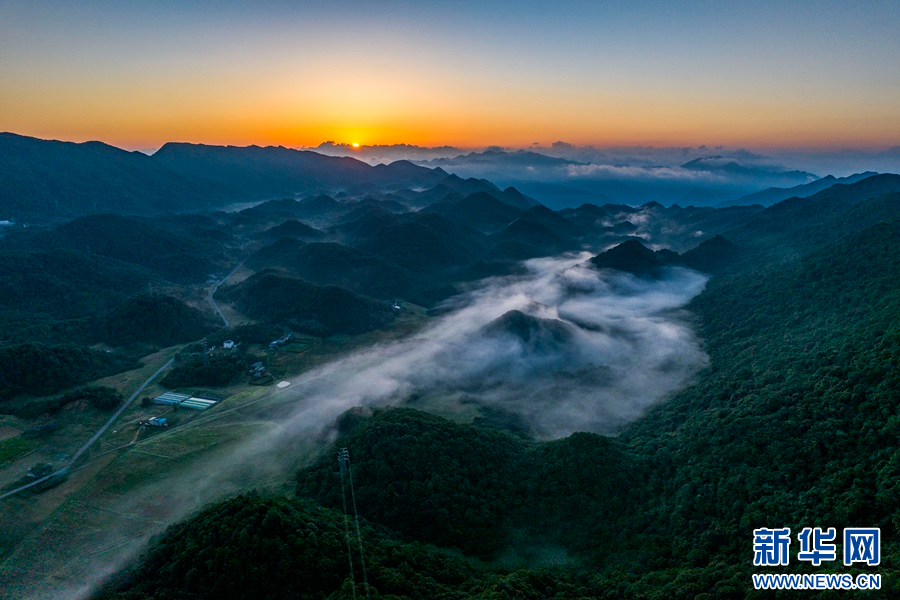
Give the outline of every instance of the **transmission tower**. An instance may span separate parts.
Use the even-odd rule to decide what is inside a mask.
[[[347,509],[346,497],[344,485],[344,470],[345,462],[349,460],[349,455],[346,451],[346,449],[342,449],[338,454],[338,460],[340,468],[342,497],[344,517],[345,533],[345,537],[347,545],[349,569],[350,573],[352,588],[352,592],[354,600],[356,599],[356,590],[355,579],[352,560],[352,552],[351,548],[349,524]]]
[[[353,486],[349,452],[346,448],[342,448],[338,454],[338,459],[340,467],[342,496],[345,516],[345,525],[348,547],[348,556],[350,552],[350,547],[349,526],[347,520],[346,496],[344,482],[344,472],[346,471],[350,487],[358,545],[359,547],[360,559],[364,580],[364,586],[367,600],[370,598],[369,587],[365,562],[364,553],[355,498],[355,492]],[[354,584],[354,599],[355,597],[355,580],[352,580]],[[352,569],[352,559],[351,562],[351,577],[353,576]]]

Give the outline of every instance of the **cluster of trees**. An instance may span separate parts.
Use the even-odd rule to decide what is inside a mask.
[[[204,281],[208,274],[216,271],[226,259],[219,244],[202,243],[193,239],[189,236],[172,233],[143,220],[112,214],[102,214],[78,218],[50,230],[30,230],[18,233],[5,241],[3,245],[20,250],[33,250],[56,249],[84,252],[144,268],[167,280],[185,283]]]
[[[283,276],[267,269],[235,285],[220,289],[215,297],[226,301],[233,302],[248,316],[267,322],[289,324],[297,331],[315,335],[356,334],[387,326],[395,316],[387,303],[374,301],[337,286],[318,286],[296,278]]]
[[[35,395],[47,395],[89,381],[138,366],[136,362],[116,354],[70,345],[59,345],[51,346],[31,343],[0,347],[0,363],[3,367],[0,371],[0,407],[2,402],[22,394]]]
[[[146,343],[164,347],[199,339],[214,331],[214,326],[203,313],[173,297],[161,294],[143,293],[129,298],[107,313],[96,319],[87,337],[96,341],[102,341],[114,346],[123,346],[131,344]]]
[[[355,479],[357,499],[366,518],[407,534],[412,539],[441,546],[459,548],[472,555],[489,556],[499,551],[504,541],[504,522],[513,494],[514,467],[524,450],[525,442],[518,438],[496,430],[470,428],[419,412],[399,409],[380,413],[355,428],[342,442],[350,451],[355,471],[367,475]],[[300,474],[298,493],[315,499],[323,505],[335,508],[341,506],[340,481],[333,452],[328,452],[315,468]]]
[[[52,415],[75,403],[84,403],[100,411],[110,411],[121,405],[123,397],[117,390],[104,386],[87,386],[51,399],[30,401],[20,406],[11,406],[7,408],[8,412],[24,418],[34,418],[44,415]]]
[[[251,492],[205,510],[189,521],[171,528],[153,545],[137,569],[121,573],[97,594],[96,598],[121,600],[143,598],[224,598],[296,599],[351,598],[344,518],[341,513],[298,499],[259,496]],[[476,569],[463,560],[426,545],[403,542],[363,522],[362,535],[370,591],[374,597],[413,598],[453,597],[460,586],[483,588]],[[366,593],[354,535],[353,544],[358,597]]]
[[[25,418],[35,418],[44,415],[52,415],[57,413],[69,406],[76,403],[83,403],[100,411],[110,411],[121,405],[123,397],[117,390],[104,386],[86,386],[54,398],[29,401],[23,404],[11,404],[5,407],[3,411]]]
[[[175,364],[159,383],[170,388],[200,386],[212,386],[217,387],[229,385],[242,375],[246,375],[249,365],[257,360],[255,356],[248,355],[240,349],[228,352],[219,351],[206,354],[200,345],[195,344],[178,353]]]
[[[366,251],[333,242],[306,243],[290,238],[283,238],[259,250],[246,260],[245,264],[255,268],[276,267],[283,268],[307,281],[319,285],[336,285],[362,295],[389,300],[403,298],[421,305],[431,305],[456,293],[456,288],[439,275],[431,271],[414,272]]]
[[[548,598],[613,598],[617,588],[611,582],[592,580],[588,572],[563,569],[496,571],[430,545],[403,541],[382,528],[362,522],[361,534],[367,577],[363,577],[355,530],[351,525],[351,540],[356,590],[351,585],[344,517],[341,513],[303,500],[262,496],[251,492],[206,509],[189,521],[173,527],[152,545],[137,567],[118,573],[95,597],[99,600],[134,600],[146,598],[209,598],[312,599],[330,598],[336,600],[365,597],[367,580],[369,597],[415,600],[426,598],[482,598],[486,600],[520,600]]]
[[[387,409],[359,422],[338,443],[349,450],[353,463],[356,497],[362,514],[371,521],[384,524],[414,540],[460,550],[483,559],[496,559],[511,547],[520,546],[525,554],[546,547],[556,547],[585,556],[600,556],[617,541],[621,516],[634,501],[635,483],[643,477],[642,468],[617,442],[594,434],[580,433],[553,442],[537,443],[510,432],[454,423],[442,418],[409,409]],[[334,456],[337,446],[316,464],[298,475],[297,494],[336,509],[342,506],[339,474]]]

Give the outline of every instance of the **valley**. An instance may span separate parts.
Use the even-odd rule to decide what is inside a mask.
[[[364,189],[341,187],[257,203],[242,210],[147,214],[96,214],[23,223],[0,236],[0,346],[5,368],[0,380],[0,495],[26,481],[28,468],[43,464],[72,469],[53,486],[0,497],[0,589],[6,597],[178,597],[236,586],[259,597],[350,597],[341,540],[335,452],[349,448],[373,587],[383,596],[576,597],[692,597],[690,590],[708,589],[723,597],[738,596],[751,572],[744,557],[750,530],[760,522],[870,524],[881,528],[885,556],[895,551],[896,332],[897,296],[900,176],[876,175],[773,204],[725,207],[595,204],[552,210],[516,189],[398,165]],[[196,148],[181,175],[222,167],[223,152]],[[207,411],[152,402],[167,391],[210,400]],[[246,580],[231,568],[235,553],[256,557],[260,574]],[[276,547],[300,579],[284,578],[263,565]],[[283,181],[255,164],[233,186]],[[158,375],[104,432],[112,411],[159,370]],[[885,589],[897,586],[895,566],[884,563]],[[72,458],[95,432],[102,435],[73,463]],[[191,553],[220,556],[195,564]],[[666,582],[680,580],[678,596]]]

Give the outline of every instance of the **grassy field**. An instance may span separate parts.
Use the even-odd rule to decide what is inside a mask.
[[[0,441],[0,465],[13,461],[29,453],[36,445],[36,441],[18,437],[14,437]]]
[[[18,508],[28,514],[28,500],[50,500],[48,493],[56,497],[57,507],[43,515],[35,515],[32,528],[14,542],[14,547],[0,564],[0,597],[48,597],[62,589],[74,591],[70,586],[75,582],[88,579],[101,563],[108,567],[126,559],[164,526],[183,517],[206,503],[250,487],[261,489],[288,489],[291,475],[300,464],[287,463],[274,470],[261,469],[255,462],[240,465],[244,453],[239,450],[243,441],[275,427],[273,423],[255,418],[241,409],[252,407],[261,414],[265,412],[266,390],[251,390],[228,399],[217,413],[198,413],[197,422],[152,435],[116,452],[96,453],[62,485],[42,494],[25,494],[17,499]],[[43,587],[25,590],[39,580]]]
[[[284,346],[284,351],[291,353],[301,353],[305,352],[309,350],[315,345],[316,341],[314,340],[299,340],[288,344]]]
[[[477,417],[482,416],[477,404],[464,401],[464,394],[457,392],[438,392],[421,396],[406,402],[405,405],[411,408],[431,413],[459,423],[472,423]]]

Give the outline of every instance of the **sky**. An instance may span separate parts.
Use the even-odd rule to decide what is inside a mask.
[[[65,2],[0,0],[0,131],[71,141],[100,140],[129,149],[155,148],[168,141],[245,145],[315,146],[327,139],[345,143],[524,147],[562,140],[573,144],[684,146],[700,144],[803,149],[878,149],[900,145],[900,37],[900,2],[892,1],[615,1],[533,2],[441,1],[223,2],[100,0]]]

